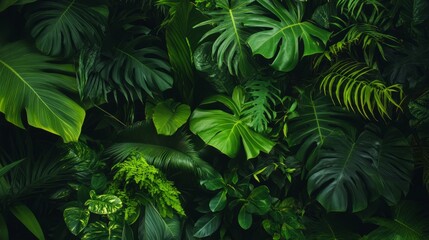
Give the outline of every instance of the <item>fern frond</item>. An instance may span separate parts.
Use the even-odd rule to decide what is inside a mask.
[[[124,183],[125,187],[129,186],[131,184],[136,184],[140,190],[142,190],[149,195],[150,199],[155,203],[162,216],[173,217],[173,211],[178,213],[180,215],[184,217],[185,213],[179,200],[180,192],[174,187],[173,182],[167,180],[163,174],[163,173],[153,166],[148,164],[141,154],[136,152],[128,156],[125,161],[116,164],[112,169],[117,170],[114,176],[114,181]]]
[[[368,119],[377,119],[375,112],[378,112],[379,116],[383,118],[387,116],[390,120],[390,109],[393,107],[402,111],[400,104],[404,98],[404,93],[400,84],[395,84],[387,87],[382,81],[377,79],[371,80],[370,78],[376,73],[374,69],[370,68],[363,64],[352,60],[344,60],[336,63],[329,69],[321,81],[320,88],[325,95],[329,95],[334,103],[336,102],[350,110],[359,114]]]
[[[273,107],[280,101],[279,93],[280,95],[280,90],[274,87],[269,81],[259,80],[255,80],[246,82],[245,91],[251,96],[245,104],[245,109],[242,114],[247,118],[250,119],[249,126],[253,128],[257,132],[263,132],[267,130],[270,122],[276,118],[276,112]]]

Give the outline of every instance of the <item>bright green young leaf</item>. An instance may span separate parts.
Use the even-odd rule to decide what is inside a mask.
[[[31,30],[31,34],[35,39],[37,48],[47,55],[56,56],[71,56],[87,44],[93,44],[101,42],[105,19],[100,13],[80,1],[72,0],[56,0],[52,1],[39,1],[30,7],[31,14],[28,17],[27,25]]]
[[[44,240],[45,238],[41,227],[37,219],[31,210],[25,205],[21,204],[10,206],[9,209],[14,216],[39,240]]]
[[[222,217],[222,215],[218,213],[214,213],[214,214],[210,213],[205,215],[198,219],[194,226],[194,237],[201,238],[203,238],[209,236],[215,232],[219,227],[221,223]]]
[[[260,54],[268,59],[274,58],[272,65],[276,70],[287,72],[293,70],[299,61],[300,56],[300,52],[303,52],[303,56],[306,56],[322,52],[326,43],[330,36],[329,32],[316,26],[310,22],[306,21],[302,21],[304,10],[301,2],[286,1],[287,9],[276,0],[258,0],[259,3],[270,12],[276,16],[279,20],[275,20],[269,17],[257,15],[248,19],[245,23],[245,26],[267,29],[255,33],[250,36],[247,41],[251,48],[254,54]],[[303,50],[299,47],[301,40],[303,44]]]
[[[117,196],[109,194],[95,195],[95,191],[91,191],[90,193],[91,199],[89,199],[85,202],[85,206],[88,206],[88,210],[93,213],[98,214],[110,214],[114,213],[119,210],[122,206],[122,202]]]
[[[246,76],[253,70],[246,44],[245,42],[249,35],[248,31],[244,26],[247,21],[247,19],[253,16],[262,14],[261,10],[255,5],[251,5],[255,0],[243,0],[239,1],[231,0],[216,0],[217,9],[207,13],[211,17],[209,20],[202,22],[194,27],[199,27],[208,25],[215,26],[204,35],[201,39],[201,41],[214,35],[218,37],[216,39],[212,45],[212,54],[217,60],[218,68],[222,68],[223,65],[227,65],[230,74],[238,76]]]
[[[248,212],[246,206],[248,205],[243,205],[240,210],[238,214],[238,222],[241,228],[242,228],[245,230],[249,229],[251,226],[253,221],[252,214]]]
[[[144,228],[145,229],[144,234],[143,240],[180,240],[181,232],[180,221],[176,214],[173,218],[163,218],[157,209],[152,204],[148,204],[145,209]]]
[[[89,220],[90,214],[89,210],[77,207],[69,207],[64,210],[63,214],[64,220],[70,232],[76,236],[81,232],[84,230],[87,225]]]
[[[173,99],[169,99],[159,103],[155,106],[153,116],[152,118],[158,134],[166,135],[171,136],[176,132],[178,128],[185,124],[191,113],[190,107],[185,104],[181,104],[176,102],[175,103]]]
[[[209,205],[211,211],[213,212],[217,212],[222,210],[225,208],[227,201],[227,191],[225,190],[221,190],[223,191],[218,192],[218,194],[210,200]]]
[[[236,88],[233,93],[233,97],[229,98],[221,95],[216,95],[205,100],[202,104],[203,105],[216,102],[220,102],[229,108],[233,114],[228,113],[221,110],[208,110],[197,108],[192,114],[190,122],[190,130],[195,134],[202,138],[205,143],[216,148],[231,158],[235,157],[243,144],[247,159],[256,157],[262,151],[269,154],[275,143],[262,135],[250,129],[244,119],[242,119],[240,115],[244,107],[244,94],[240,93],[240,88]]]
[[[106,223],[100,221],[96,221],[98,222],[90,223],[86,229],[85,227],[85,233],[81,240],[102,240],[100,239],[107,240],[122,240],[122,226],[118,224],[113,221],[109,221],[109,222],[108,226]]]
[[[49,57],[41,55],[32,49],[25,42],[17,42],[11,44],[0,46],[0,111],[4,113],[7,120],[19,127],[24,128],[22,116],[22,112],[25,111],[28,124],[34,127],[42,129],[55,134],[61,136],[65,142],[76,141],[78,140],[85,115],[85,111],[75,102],[60,91],[61,90],[76,92],[76,84],[75,79],[58,72],[67,72],[72,74],[72,69],[70,65],[56,64],[52,63],[53,59]]]

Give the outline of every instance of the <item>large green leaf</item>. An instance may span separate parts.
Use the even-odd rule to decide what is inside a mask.
[[[24,124],[22,118],[22,112],[25,110],[27,120],[29,125],[42,129],[61,136],[65,142],[76,141],[79,137],[85,115],[85,111],[75,102],[65,95],[59,90],[76,91],[76,84],[73,78],[59,72],[67,72],[72,74],[72,69],[70,65],[55,64],[50,62],[54,60],[39,54],[32,49],[24,42],[17,42],[0,47],[0,111],[4,113],[8,121],[24,129]]]
[[[106,223],[100,221],[96,221],[98,222],[90,223],[86,229],[85,227],[85,233],[83,237],[82,236],[82,240],[101,240],[99,239],[108,240],[122,240],[122,226],[118,224],[113,221],[109,221],[109,222],[108,226]]]
[[[236,156],[241,148],[241,144],[243,144],[247,159],[256,157],[262,151],[269,154],[275,143],[262,135],[253,131],[247,124],[245,119],[241,118],[241,113],[244,107],[244,94],[242,88],[235,88],[232,99],[221,95],[216,95],[205,100],[202,105],[219,102],[228,107],[234,113],[231,114],[221,110],[208,110],[197,108],[192,114],[190,122],[190,130],[199,136],[208,144],[216,148],[225,154],[232,158]]]
[[[12,205],[9,209],[14,216],[38,239],[40,240],[44,240],[45,238],[41,227],[37,219],[33,213],[26,205],[21,204]]]
[[[299,146],[296,156],[297,160],[308,163],[307,165],[311,166],[317,154],[317,150],[323,144],[326,137],[338,131],[347,130],[351,125],[347,120],[349,115],[345,112],[333,106],[333,105],[328,98],[321,96],[315,96],[310,92],[306,92],[300,96],[303,98],[299,101],[298,110],[299,116],[288,123],[289,133],[287,140],[290,146]]]
[[[158,134],[167,135],[171,136],[176,132],[178,128],[185,124],[191,113],[190,107],[188,105],[182,104],[176,102],[172,99],[168,99],[159,103],[155,106],[153,116],[152,118]]]
[[[210,213],[205,215],[198,219],[194,226],[194,237],[201,238],[203,238],[212,235],[219,227],[221,223],[222,217],[222,215],[218,213],[214,214]]]
[[[329,211],[346,211],[350,209],[355,212],[365,209],[368,203],[368,200],[381,195],[391,204],[396,204],[400,199],[408,190],[411,179],[411,174],[413,166],[411,150],[405,138],[395,129],[388,129],[383,137],[380,131],[375,125],[370,125],[355,139],[344,134],[337,134],[327,137],[319,152],[318,159],[318,163],[310,170],[307,187],[309,193],[316,193],[317,200]]]
[[[250,58],[245,42],[249,34],[244,25],[250,16],[259,15],[263,12],[258,7],[252,4],[255,0],[243,0],[239,1],[235,0],[221,0],[216,1],[217,9],[207,13],[212,18],[195,26],[198,27],[208,25],[214,25],[214,28],[208,31],[201,39],[201,41],[213,35],[218,35],[212,46],[212,53],[217,59],[217,64],[220,69],[225,63],[232,75],[248,75],[252,70],[252,66],[249,60]]]
[[[145,227],[144,235],[143,240],[179,240],[181,235],[180,220],[176,215],[172,218],[163,218],[156,208],[152,204],[148,204],[145,209],[144,227]]]
[[[270,12],[276,16],[279,20],[275,20],[269,17],[257,15],[250,18],[245,22],[245,26],[247,26],[267,29],[255,33],[250,36],[247,41],[251,48],[254,54],[260,54],[268,59],[275,57],[272,63],[273,67],[278,70],[287,72],[294,69],[299,60],[300,52],[305,56],[323,52],[324,47],[330,36],[329,32],[316,26],[310,22],[306,21],[302,21],[304,10],[301,2],[297,2],[287,1],[287,9],[284,8],[282,4],[275,0],[258,0],[259,3]],[[300,40],[303,42],[303,49],[300,50]]]
[[[67,226],[71,233],[73,233],[76,237],[87,225],[89,220],[90,214],[89,210],[77,207],[69,207],[64,210],[63,214],[64,220]]]
[[[35,38],[37,48],[47,55],[55,56],[59,55],[66,56],[71,56],[84,46],[101,42],[104,26],[105,19],[100,13],[88,6],[77,0],[56,0],[52,1],[39,1],[30,7],[31,12],[28,18],[27,25],[31,30],[31,35]]]
[[[429,234],[429,223],[426,216],[424,212],[419,206],[421,205],[413,202],[404,202],[396,206],[394,210],[393,216],[388,218],[376,217],[371,218],[366,221],[379,225],[379,227],[369,233],[364,239],[367,240],[390,239],[405,240],[417,240],[426,239]]]
[[[90,195],[91,199],[89,199],[85,202],[85,206],[88,206],[88,210],[93,213],[98,214],[110,214],[114,213],[119,210],[122,206],[122,201],[117,196],[109,194],[95,195],[95,191],[91,190]]]

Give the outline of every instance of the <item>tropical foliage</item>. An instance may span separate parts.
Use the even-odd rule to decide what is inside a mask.
[[[313,1],[276,0],[98,0],[0,0],[0,239],[125,239],[161,240],[168,239],[271,239],[275,240],[318,239],[426,239],[429,235],[428,211],[429,167],[429,41],[429,3],[425,0],[365,0]]]

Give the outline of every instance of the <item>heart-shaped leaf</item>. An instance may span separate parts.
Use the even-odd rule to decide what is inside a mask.
[[[158,134],[166,135],[171,136],[176,132],[178,128],[185,124],[191,113],[190,108],[188,105],[175,102],[173,99],[169,99],[159,103],[155,106],[153,116],[152,118]]]
[[[87,226],[89,220],[90,214],[89,210],[83,208],[77,207],[69,207],[64,210],[63,215],[66,225],[70,231],[70,232],[76,236]]]
[[[93,189],[90,193],[91,199],[89,199],[85,202],[85,206],[88,206],[88,210],[93,213],[98,214],[110,214],[114,213],[122,207],[122,202],[117,196],[109,194],[95,195],[95,191],[94,193]]]

